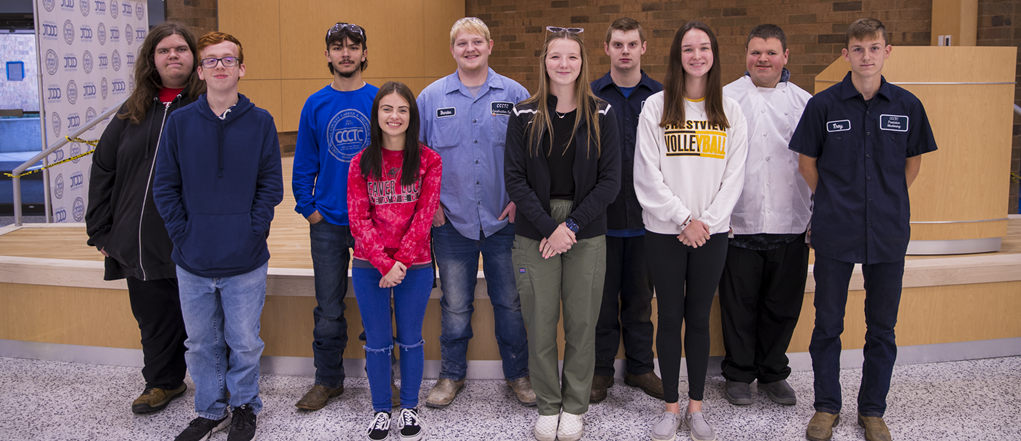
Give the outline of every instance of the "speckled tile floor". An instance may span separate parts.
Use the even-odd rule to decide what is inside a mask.
[[[194,393],[190,379],[188,392],[161,413],[141,417],[129,412],[130,401],[140,392],[142,380],[138,368],[0,358],[0,440],[171,440],[194,416],[192,408]],[[1021,410],[1021,356],[958,362],[896,367],[886,419],[896,440],[1021,440],[1021,425],[1016,423]],[[259,416],[259,440],[362,440],[371,414],[367,379],[348,378],[345,393],[319,412],[299,412],[293,405],[312,382],[308,377],[262,375],[261,384],[265,409]],[[536,410],[518,405],[503,381],[470,381],[453,405],[444,410],[422,409],[429,440],[530,440]],[[789,380],[800,399],[795,407],[776,406],[754,387],[756,404],[745,407],[733,407],[722,398],[722,377],[708,378],[705,409],[721,440],[801,440],[811,412],[812,372],[795,372]],[[609,399],[589,409],[584,440],[646,440],[654,416],[662,410],[661,404],[636,389],[619,384],[610,389]],[[835,430],[833,440],[862,440],[863,432],[854,421],[856,388],[860,379],[860,369],[846,369],[840,377],[844,386],[844,419]],[[225,431],[212,436],[213,441],[226,440]],[[682,427],[677,440],[686,440],[689,434]],[[433,379],[423,382],[423,395],[433,383]],[[390,439],[399,439],[395,430]]]

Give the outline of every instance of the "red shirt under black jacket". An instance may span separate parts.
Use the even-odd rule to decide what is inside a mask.
[[[430,241],[433,216],[438,207],[442,170],[441,158],[436,152],[420,144],[421,152],[420,156],[419,177],[412,186],[400,185],[404,151],[383,150],[382,179],[367,179],[361,175],[360,163],[362,154],[358,154],[352,159],[348,177],[347,197],[351,232],[355,239],[354,259],[367,261],[383,275],[387,274],[398,260],[408,267],[430,263]]]

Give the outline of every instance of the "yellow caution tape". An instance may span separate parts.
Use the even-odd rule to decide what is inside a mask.
[[[89,151],[39,168],[30,170],[16,176],[10,173],[5,173],[3,174],[11,178],[18,178],[38,172],[67,162],[76,160],[93,153],[94,149]],[[66,139],[71,143],[77,143],[86,144],[93,147],[97,145],[99,140],[86,140],[78,137],[72,138],[65,136]]]

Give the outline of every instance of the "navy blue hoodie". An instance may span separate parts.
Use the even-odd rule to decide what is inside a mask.
[[[275,207],[282,201],[283,189],[279,143],[273,117],[266,111],[257,107],[243,95],[239,94],[239,99],[222,120],[210,110],[206,95],[202,95],[197,101],[174,112],[169,118],[161,141],[154,185],[154,199],[174,246],[172,254],[173,261],[188,272],[201,277],[216,278],[235,276],[257,269],[269,260],[269,252],[266,242]]]

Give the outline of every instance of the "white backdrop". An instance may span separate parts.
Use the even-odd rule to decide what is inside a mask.
[[[147,5],[144,1],[120,0],[36,0],[35,19],[41,81],[40,94],[41,114],[45,119],[44,148],[78,129],[116,103],[127,97],[134,88],[133,73],[136,54],[148,31]],[[87,156],[49,169],[51,207],[54,222],[83,222],[88,200],[88,184],[92,157]],[[46,158],[50,163],[75,156],[93,148],[87,144],[69,143]],[[80,136],[88,141],[98,139],[108,123],[108,118]]]

